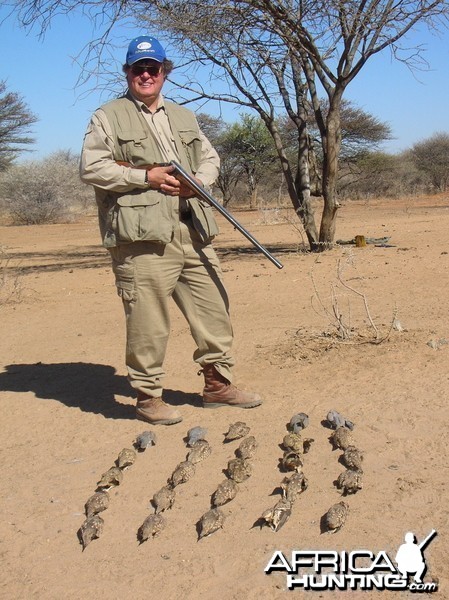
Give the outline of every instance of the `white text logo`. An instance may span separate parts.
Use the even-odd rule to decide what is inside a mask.
[[[413,533],[409,531],[405,536],[405,540],[396,553],[395,564],[384,550],[374,554],[370,549],[337,552],[332,550],[310,550],[292,551],[289,561],[281,551],[275,551],[264,570],[268,574],[277,571],[286,572],[288,589],[302,588],[306,590],[333,590],[337,589],[350,590],[358,589],[363,590],[402,590],[407,589],[413,592],[437,592],[438,584],[432,581],[428,582],[422,581],[426,571],[426,566],[423,550],[438,533],[433,529],[424,540],[418,544]]]

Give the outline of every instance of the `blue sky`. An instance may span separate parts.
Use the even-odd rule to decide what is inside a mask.
[[[42,41],[35,30],[27,33],[10,19],[1,22],[7,11],[0,6],[0,79],[6,80],[8,91],[18,92],[30,108],[40,118],[32,130],[36,141],[32,153],[25,153],[22,158],[40,158],[60,149],[70,149],[76,153],[80,152],[83,137],[90,115],[106,98],[94,92],[83,98],[80,90],[74,89],[81,68],[72,60],[92,38],[92,24],[86,17],[57,17]],[[403,64],[391,59],[388,51],[370,60],[348,89],[345,97],[364,110],[390,125],[395,139],[384,145],[386,151],[399,152],[439,131],[449,132],[449,31],[439,38],[428,33],[415,34],[413,42],[425,43],[428,49],[426,54],[431,70],[414,74]],[[124,41],[122,49],[114,52],[119,70],[127,49]],[[120,33],[128,39],[146,32],[130,28]],[[229,110],[223,116],[229,122],[238,120],[238,110]],[[210,104],[201,110],[218,116],[218,107]]]

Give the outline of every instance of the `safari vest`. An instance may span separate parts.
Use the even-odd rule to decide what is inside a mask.
[[[123,194],[95,188],[99,214],[100,228],[105,248],[138,241],[149,241],[167,244],[172,240],[174,228],[178,217],[179,198],[165,195],[157,190],[136,188]],[[125,96],[101,106],[110,124],[115,143],[114,160],[130,162],[137,167],[165,161],[141,111],[130,97]],[[195,174],[201,161],[201,143],[197,121],[191,111],[173,103],[165,101],[165,106],[178,153],[180,163],[185,170]],[[219,231],[211,208],[205,201],[192,197],[189,201],[192,213],[192,223],[204,243],[209,243]]]

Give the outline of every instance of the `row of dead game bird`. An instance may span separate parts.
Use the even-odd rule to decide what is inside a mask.
[[[254,525],[267,525],[274,531],[278,531],[291,516],[293,506],[299,495],[307,489],[308,482],[302,470],[304,463],[303,455],[308,453],[314,440],[310,438],[302,438],[301,431],[307,427],[310,418],[304,413],[297,413],[291,419],[287,427],[288,431],[282,442],[284,452],[279,465],[282,471],[295,473],[285,477],[280,484],[281,498],[273,507],[265,511]],[[251,429],[243,422],[232,423],[224,438],[225,443],[242,439],[235,453],[236,457],[228,461],[226,472],[226,479],[220,483],[211,497],[211,508],[197,522],[198,539],[208,536],[224,526],[225,516],[221,507],[234,499],[239,489],[238,485],[252,475],[252,459],[256,453],[257,442],[254,436],[248,435]],[[137,537],[140,543],[158,535],[166,526],[166,519],[162,513],[171,508],[175,502],[177,486],[186,482],[194,476],[197,464],[211,455],[211,447],[206,438],[207,430],[198,426],[188,430],[186,441],[189,450],[185,461],[179,463],[163,487],[155,493],[151,501],[154,511],[144,521],[138,530]],[[97,490],[85,503],[86,519],[78,531],[78,536],[83,549],[103,533],[104,521],[99,514],[108,508],[110,500],[108,490],[121,484],[124,471],[134,464],[137,454],[156,444],[156,435],[150,431],[145,431],[136,438],[133,449],[123,448],[116,461],[116,465],[103,474],[97,485]],[[335,410],[330,410],[324,424],[334,430],[330,438],[333,448],[342,450],[341,462],[348,468],[337,478],[336,485],[344,496],[355,493],[362,488],[362,469],[363,453],[354,444],[352,432],[354,424]],[[350,509],[346,501],[332,505],[323,518],[325,531],[337,532],[343,525]]]

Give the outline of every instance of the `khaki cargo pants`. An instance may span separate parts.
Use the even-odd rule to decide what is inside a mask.
[[[211,245],[202,243],[189,221],[184,222],[177,219],[172,242],[166,245],[152,242],[135,242],[110,249],[118,293],[122,297],[126,318],[126,362],[129,380],[133,388],[151,396],[162,396],[161,379],[164,375],[163,365],[170,329],[169,305],[171,296],[186,318],[197,347],[192,359],[201,365],[213,363],[223,376],[232,381],[231,369],[233,362],[231,351],[233,336],[229,313],[229,304],[218,259]]]

